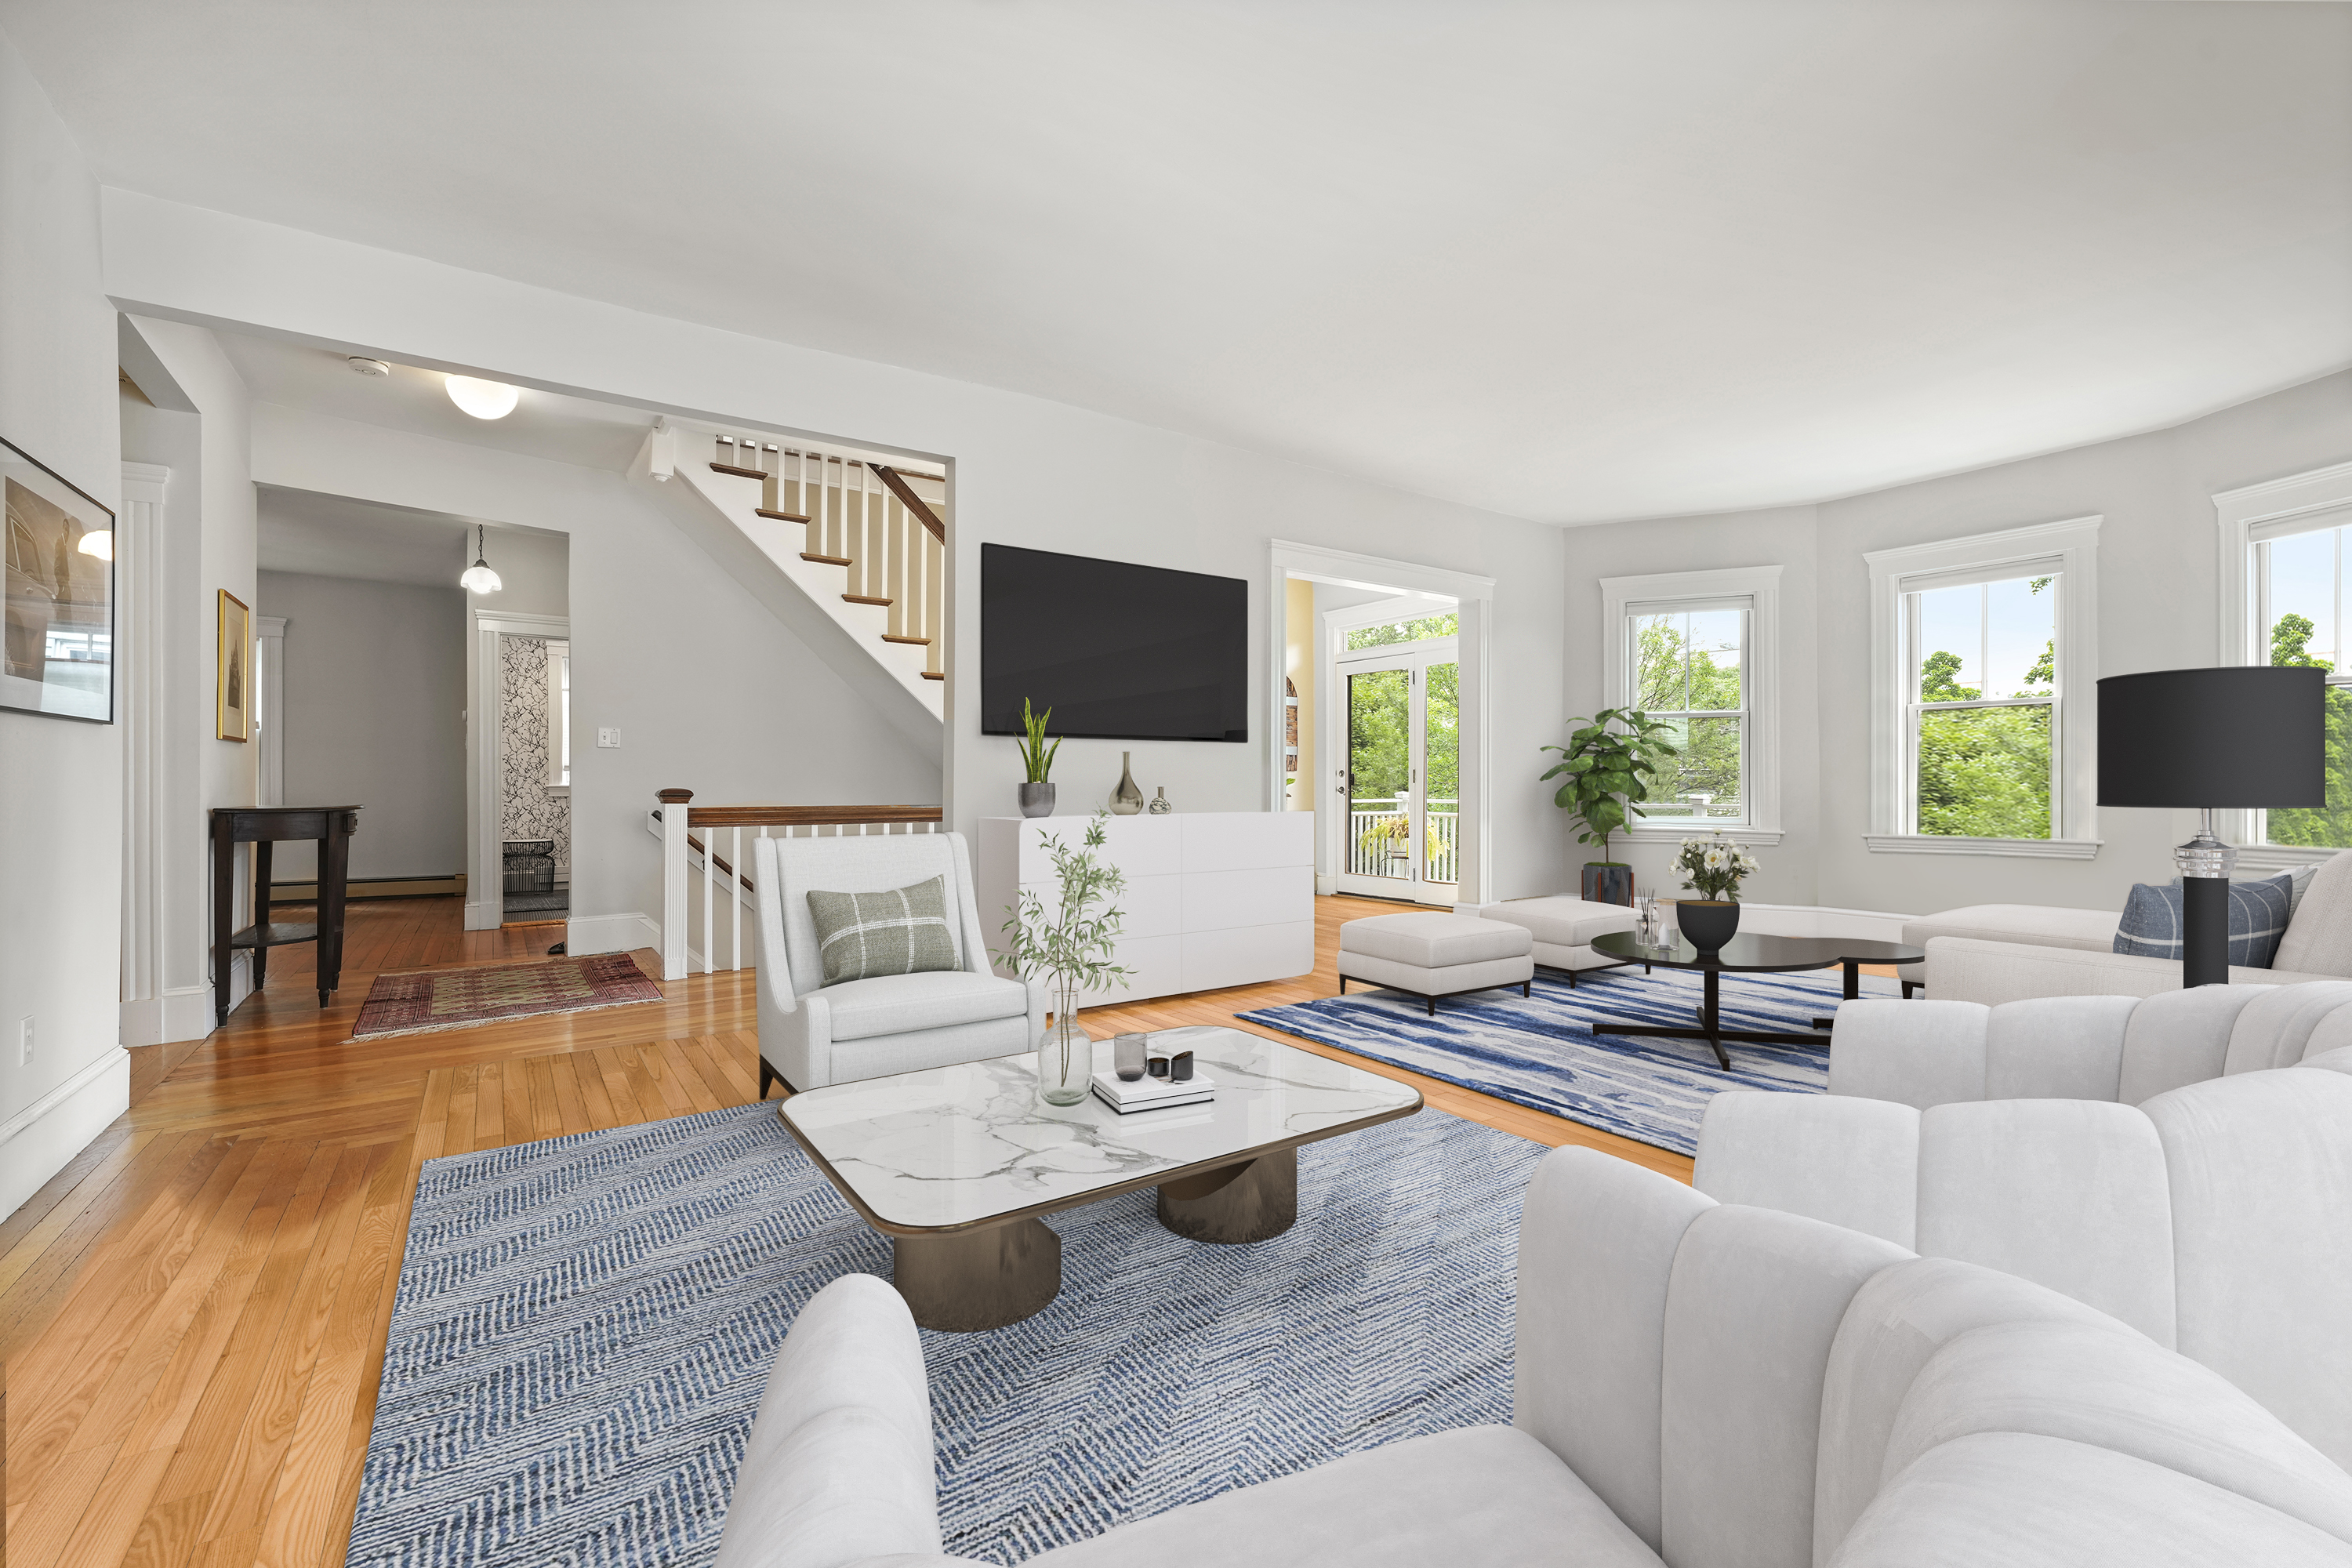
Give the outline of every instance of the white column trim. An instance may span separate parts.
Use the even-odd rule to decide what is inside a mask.
[[[115,569],[118,597],[114,657],[117,714],[123,729],[124,807],[121,997],[124,1043],[137,1045],[158,1043],[166,1037],[161,1016],[167,933],[165,845],[169,842],[165,685],[168,649],[162,635],[164,584],[161,570],[163,502],[170,469],[161,465],[124,462],[121,467],[122,506],[115,525]]]
[[[261,644],[256,662],[264,719],[258,783],[260,806],[284,805],[284,765],[286,732],[284,690],[284,639],[287,617],[255,616],[253,623],[257,641]]]

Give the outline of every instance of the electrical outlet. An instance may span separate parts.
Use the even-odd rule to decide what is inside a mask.
[[[621,731],[616,727],[600,727],[597,731],[596,745],[600,748],[618,748],[621,744]]]
[[[20,1066],[29,1066],[33,1061],[35,1044],[35,1018],[28,1015],[20,1019],[18,1032],[18,1058]]]

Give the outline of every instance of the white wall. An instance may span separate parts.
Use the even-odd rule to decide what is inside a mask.
[[[123,745],[119,727],[0,711],[0,861],[11,896],[0,903],[0,1215],[14,1211],[127,1104],[128,1064],[119,1046]],[[0,435],[110,508],[120,509],[121,472],[114,312],[102,292],[98,190],[70,137],[12,45],[0,37]],[[29,1065],[18,1061],[17,1022],[26,1016],[35,1019],[35,1053]]]
[[[264,571],[258,580],[259,614],[285,617],[282,721],[286,799],[289,805],[358,805],[363,807],[352,844],[349,874],[355,878],[452,876],[465,868],[465,698],[466,594],[454,582],[442,588]],[[272,879],[296,882],[315,875],[315,848],[307,842],[278,846]]]
[[[636,946],[651,938],[640,917],[659,915],[659,845],[645,827],[657,789],[680,785],[709,803],[936,802],[940,763],[887,725],[751,595],[675,528],[638,488],[654,482],[262,405],[255,409],[253,466],[262,483],[463,516],[498,518],[510,528],[491,531],[490,557],[512,592],[473,599],[478,613],[569,614],[573,663],[572,880],[573,952]],[[531,562],[563,561],[568,542],[569,594],[553,593]],[[593,745],[599,726],[623,731],[619,749]]]
[[[2116,909],[2134,881],[2169,879],[2171,847],[2193,832],[2192,815],[2109,807],[2096,816],[2103,847],[2093,860],[1873,853],[1862,842],[1869,819],[1869,602],[1864,552],[2093,514],[2104,515],[2098,553],[2099,676],[2214,663],[2218,639],[2216,492],[2352,458],[2352,374],[2345,372],[2168,429],[1810,507],[1709,518],[1630,522],[1569,532],[1567,687],[1575,713],[1601,703],[1600,577],[1779,561],[1788,568],[1782,578],[1787,839],[1755,851],[1766,868],[1749,888],[1756,899],[1919,914],[1973,903],[2014,902]],[[1625,857],[1664,885],[1663,851],[1644,847]]]
[[[983,737],[952,676],[977,668],[977,548],[991,540],[1247,579],[1253,627],[1267,627],[1268,540],[1276,536],[1496,577],[1492,755],[1500,782],[1530,766],[1561,716],[1558,590],[1564,556],[1559,531],[1035,399],[634,311],[398,254],[115,190],[106,195],[108,287],[120,299],[184,319],[241,323],[296,340],[693,416],[888,446],[954,462],[946,732],[950,808],[958,826],[1012,811],[1019,773],[1013,738]],[[1252,740],[1247,745],[1069,742],[1055,779],[1072,803],[1101,798],[1116,782],[1121,749],[1185,811],[1268,807],[1276,726],[1266,703],[1273,647],[1253,644]],[[1498,896],[1551,890],[1560,875],[1557,814],[1531,791],[1498,790],[1493,834]],[[577,849],[600,829],[575,795]],[[586,611],[575,573],[575,622]]]

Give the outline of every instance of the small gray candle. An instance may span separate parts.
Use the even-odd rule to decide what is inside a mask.
[[[1144,1033],[1119,1033],[1114,1039],[1115,1055],[1114,1063],[1118,1078],[1123,1081],[1135,1081],[1144,1077],[1149,1035]]]

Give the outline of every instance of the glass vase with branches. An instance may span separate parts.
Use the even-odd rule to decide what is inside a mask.
[[[1126,986],[1134,970],[1112,962],[1124,913],[1109,901],[1125,888],[1121,871],[1097,859],[1094,853],[1105,844],[1108,812],[1098,808],[1089,822],[1080,847],[1073,848],[1056,836],[1043,837],[1058,887],[1057,906],[1050,910],[1035,889],[1024,889],[1002,929],[1008,940],[1003,953],[1024,977],[1043,978],[1054,1005],[1037,1050],[1040,1092],[1049,1104],[1071,1105],[1086,1096],[1092,1071],[1092,1041],[1075,1022],[1079,994]]]

